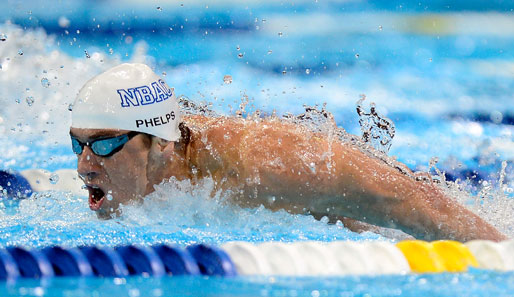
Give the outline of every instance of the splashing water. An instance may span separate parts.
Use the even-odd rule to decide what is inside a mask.
[[[393,122],[389,119],[378,114],[374,103],[370,103],[370,112],[365,112],[362,104],[366,98],[366,95],[361,95],[361,99],[358,100],[357,105],[357,112],[359,116],[359,122],[364,142],[369,143],[376,149],[385,153],[387,153],[392,145],[392,140],[395,134],[395,127]]]
[[[318,221],[311,216],[289,214],[284,211],[272,212],[262,207],[252,209],[242,208],[226,202],[222,194],[218,193],[211,198],[214,183],[211,179],[206,179],[194,186],[188,181],[171,180],[155,187],[155,192],[147,196],[142,205],[123,205],[121,216],[108,221],[97,219],[95,213],[88,209],[87,198],[73,195],[69,193],[52,191],[39,193],[30,199],[22,200],[17,207],[0,207],[0,246],[12,245],[29,246],[44,246],[57,244],[66,246],[89,245],[96,244],[112,246],[131,243],[148,245],[161,243],[174,244],[191,244],[196,242],[219,243],[236,240],[242,240],[254,242],[274,240],[278,241],[319,240],[327,241],[340,240],[373,240],[383,238],[373,233],[356,234],[345,229],[341,224],[327,225],[327,220]],[[48,235],[58,233],[58,237]]]
[[[56,173],[54,173],[50,175],[49,180],[51,184],[57,184],[59,180],[59,175]]]
[[[46,88],[50,87],[51,84],[49,80],[47,79],[49,78],[44,77],[46,78],[42,78],[41,81],[42,86]]]

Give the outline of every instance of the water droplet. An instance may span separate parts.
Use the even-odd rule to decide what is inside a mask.
[[[48,88],[50,85],[51,84],[49,80],[46,77],[41,79],[41,83],[43,87]]]
[[[161,7],[157,7],[157,9],[158,11],[162,11],[162,8]]]
[[[106,198],[108,201],[112,201],[113,199],[112,192],[110,189],[106,195]]]
[[[314,162],[311,162],[309,165],[309,167],[311,171],[311,172],[315,174],[316,172],[316,166]]]
[[[278,32],[278,36],[281,37],[283,36],[283,33],[282,32]]]
[[[86,58],[88,58],[89,60],[90,56],[87,50],[84,50]]]
[[[68,28],[70,25],[70,21],[67,17],[63,16],[62,16],[58,19],[58,23],[59,27],[64,28]]]
[[[268,53],[268,55],[272,53],[272,50],[268,50],[267,55]]]
[[[286,69],[285,71],[284,69],[282,72],[283,75],[286,75],[287,73]]]
[[[305,72],[306,74],[310,74],[310,69],[306,69]]]
[[[163,71],[162,74],[162,76],[166,76],[167,74],[167,73]]]
[[[355,54],[355,58],[357,58],[357,59],[361,56],[358,54],[359,53]]]
[[[26,96],[26,101],[28,105],[28,106],[32,106],[35,101],[33,97],[31,96],[27,97]]]
[[[20,98],[16,98],[15,101],[17,104],[21,103],[21,99]]]
[[[236,50],[239,51],[240,50],[240,46],[238,45],[237,44]]]
[[[243,58],[244,54],[242,53],[238,53],[238,57],[241,58]]]
[[[112,48],[109,48],[109,54],[111,54],[112,55],[114,51],[113,50]]]
[[[224,83],[227,84],[231,84],[233,80],[232,78],[233,77],[229,75],[225,75],[223,78]]]
[[[59,175],[55,173],[52,173],[49,178],[50,183],[52,184],[56,184],[59,180]]]
[[[378,29],[381,31],[383,29],[382,25],[379,25]]]
[[[490,118],[493,123],[498,124],[502,123],[503,119],[503,114],[499,111],[495,110],[490,113]]]
[[[69,111],[73,111],[73,103],[71,103],[68,105],[68,109]]]
[[[6,35],[2,33],[1,35],[0,33],[0,41],[6,41],[7,39],[7,35]]]
[[[24,53],[22,49],[19,49],[18,51],[18,55],[22,56]]]

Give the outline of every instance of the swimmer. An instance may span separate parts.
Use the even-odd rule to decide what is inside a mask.
[[[80,91],[74,103],[70,132],[72,147],[78,158],[78,173],[89,192],[89,206],[101,218],[109,218],[118,211],[120,204],[142,202],[145,196],[154,191],[154,186],[171,178],[195,182],[211,177],[217,190],[231,193],[229,200],[243,207],[257,207],[262,205],[272,210],[283,209],[294,214],[311,214],[317,217],[326,216],[333,220],[342,220],[345,224],[358,226],[360,221],[379,226],[399,229],[417,238],[426,240],[447,239],[466,241],[475,239],[502,240],[506,237],[485,221],[449,197],[434,182],[416,180],[411,172],[406,174],[378,159],[367,155],[355,145],[311,131],[302,126],[271,118],[255,120],[230,117],[210,117],[199,115],[182,116],[173,90],[147,66],[142,64],[121,64],[91,79]]]

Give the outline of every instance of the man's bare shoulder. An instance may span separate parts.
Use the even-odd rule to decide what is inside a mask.
[[[219,131],[230,134],[240,133],[249,134],[255,137],[258,137],[263,135],[274,134],[293,135],[291,134],[305,135],[307,131],[299,125],[295,125],[276,118],[247,119],[239,117],[234,117],[222,116],[214,117],[198,115],[183,116],[183,122],[191,129],[195,132],[211,134],[221,132]]]

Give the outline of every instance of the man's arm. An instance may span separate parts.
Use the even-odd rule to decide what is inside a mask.
[[[218,120],[203,133],[204,141],[197,143],[198,152],[204,151],[204,156],[196,155],[198,165],[207,160],[202,170],[216,179],[223,188],[242,187],[240,194],[234,196],[234,200],[243,205],[250,206],[263,205],[271,209],[285,209],[293,213],[310,213],[322,214],[332,217],[347,217],[384,227],[397,228],[418,238],[429,240],[440,239],[454,239],[462,241],[478,239],[502,240],[506,237],[479,217],[444,194],[442,190],[432,183],[418,181],[377,159],[368,156],[352,145],[341,142],[337,137],[313,133],[303,127],[274,120],[264,121]],[[207,154],[202,145],[208,145],[211,152]]]

